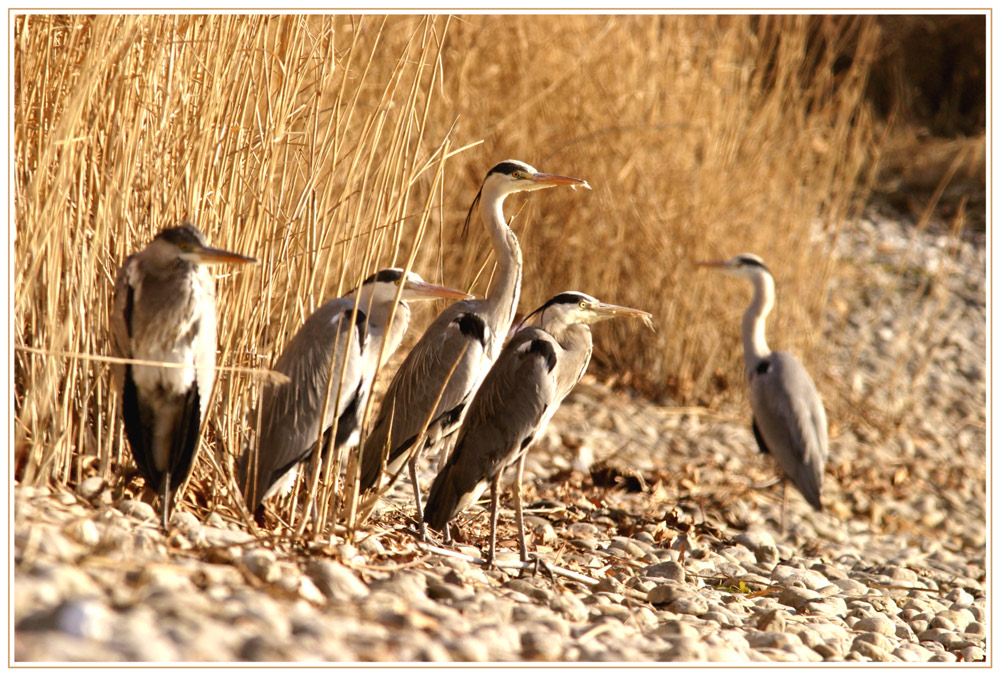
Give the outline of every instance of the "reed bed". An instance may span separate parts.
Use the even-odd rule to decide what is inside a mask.
[[[107,323],[114,277],[121,262],[161,229],[186,219],[199,225],[213,245],[256,256],[260,263],[218,278],[220,366],[266,370],[311,311],[328,298],[344,294],[373,269],[410,265],[427,279],[483,294],[488,287],[491,253],[482,229],[463,239],[460,226],[487,168],[512,156],[545,171],[587,178],[594,192],[553,191],[508,201],[525,256],[522,313],[567,288],[654,312],[657,331],[615,322],[597,329],[594,372],[678,403],[712,404],[742,395],[738,320],[747,300],[743,285],[696,272],[691,261],[752,251],[763,256],[778,278],[779,304],[770,326],[776,347],[795,349],[822,380],[821,314],[831,265],[828,253],[841,223],[859,207],[872,169],[876,141],[862,94],[879,33],[871,20],[853,17],[560,16],[93,16],[25,15],[15,22],[15,478],[23,483],[73,485],[94,473],[110,480],[130,464],[107,366]],[[187,509],[234,509],[231,460],[246,443],[261,381],[244,370],[220,372]],[[416,314],[407,348],[430,319],[426,309]]]

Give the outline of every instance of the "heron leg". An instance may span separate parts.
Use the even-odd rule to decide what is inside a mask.
[[[170,502],[171,501],[170,478],[170,472],[169,469],[164,473],[163,481],[162,500],[162,520],[164,531],[169,530]]]
[[[788,482],[786,477],[782,481],[782,500],[781,523],[781,533],[784,537],[786,533],[786,524],[787,502],[787,488]]]
[[[486,559],[487,567],[492,566],[495,556],[496,534],[496,529],[498,516],[499,484],[501,472],[498,472],[491,483],[491,505],[490,528],[490,536],[488,553]]]
[[[453,542],[450,532],[450,523],[446,523],[444,527],[443,536],[443,543],[450,546]]]
[[[527,562],[528,558],[527,552],[522,505],[521,487],[526,454],[522,454],[518,461],[517,466],[514,492],[516,517],[519,541],[519,549],[520,557],[522,562]]]
[[[423,515],[421,493],[417,473],[417,464],[419,457],[419,451],[415,450],[409,462],[409,471],[413,489],[416,511],[416,520],[420,530],[422,540],[426,542],[428,538],[427,527],[423,520]]]

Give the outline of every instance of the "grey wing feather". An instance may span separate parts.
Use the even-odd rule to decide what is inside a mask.
[[[482,491],[482,487],[524,452],[537,435],[559,401],[555,361],[561,350],[553,337],[540,330],[531,328],[520,331],[503,350],[472,400],[453,452],[432,485],[424,513],[427,524],[439,530]]]
[[[478,335],[469,335],[457,324],[460,318],[474,308],[469,302],[459,302],[445,309],[428,328],[400,366],[387,389],[372,429],[366,438],[362,455],[361,488],[368,491],[377,484],[382,456],[388,444],[388,472],[395,473],[408,456],[408,450],[426,423],[435,421],[452,412],[459,419],[462,412],[455,409],[467,402],[478,379],[485,359],[483,344]],[[451,430],[428,424],[428,439],[433,443],[438,435]],[[439,396],[438,405],[431,410]]]
[[[820,492],[828,446],[828,434],[826,416],[821,400],[813,382],[804,368],[793,355],[785,352],[774,352],[766,359],[767,367],[760,369],[752,379],[750,385],[751,405],[760,435],[783,471],[787,475],[810,504],[817,510],[821,509]]]
[[[263,390],[259,406],[260,428],[256,463],[252,459],[253,448],[245,448],[239,467],[239,480],[251,509],[255,508],[272,485],[296,463],[305,459],[309,450],[317,441],[321,425],[325,431],[348,405],[359,388],[363,374],[359,336],[350,320],[353,307],[353,299],[338,298],[328,302],[313,313],[289,342],[272,369],[289,377],[289,382],[280,384],[269,383]],[[339,379],[349,336],[351,344],[342,386]],[[321,422],[329,375],[333,379],[328,406]],[[253,485],[248,485],[247,475],[251,466],[256,466]],[[337,353],[331,376],[330,363],[335,348]]]
[[[116,278],[113,296],[113,303],[110,321],[110,342],[112,355],[123,358],[132,358],[130,339],[130,321],[132,298],[132,290],[129,280],[129,270],[136,260],[134,253],[127,258],[119,270]],[[125,365],[114,363],[111,368],[115,387],[120,393],[123,389],[125,372]]]
[[[156,490],[162,481],[160,472],[155,466],[153,455],[153,432],[155,413],[148,404],[141,401],[129,367],[125,364],[113,363],[111,367],[114,386],[120,397],[121,413],[132,456],[141,475]],[[128,359],[133,357],[131,342],[135,289],[130,282],[134,267],[140,259],[134,254],[126,258],[119,270],[115,284],[110,322],[110,340],[111,352],[114,356]]]

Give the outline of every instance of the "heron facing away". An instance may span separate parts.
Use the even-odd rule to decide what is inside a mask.
[[[497,264],[495,280],[485,298],[458,302],[445,309],[428,328],[397,371],[387,390],[373,427],[363,445],[360,486],[364,492],[377,490],[381,475],[396,476],[407,461],[413,486],[418,523],[422,524],[421,499],[416,469],[420,450],[437,446],[460,426],[467,405],[498,354],[513,320],[520,294],[522,258],[517,238],[504,219],[503,202],[511,194],[559,186],[590,188],[585,180],[541,173],[523,162],[508,160],[496,165],[488,172],[466,219],[466,228],[478,202],[484,224],[491,237]],[[418,447],[416,443],[422,433],[425,442]]]
[[[542,432],[564,398],[578,382],[588,367],[592,352],[592,338],[589,324],[618,316],[638,317],[651,326],[649,312],[603,303],[588,295],[571,291],[557,295],[526,317],[538,316],[538,326],[521,327],[504,348],[473,398],[453,452],[432,485],[424,513],[425,522],[434,529],[446,532],[447,525],[457,514],[476,502],[489,485],[491,489],[491,512],[488,563],[494,560],[500,478],[504,470],[516,463],[515,502],[521,560],[527,560],[521,499],[521,481],[526,453],[531,444]]]
[[[768,453],[774,458],[784,475],[783,486],[789,478],[809,504],[817,511],[821,511],[820,493],[828,447],[828,431],[825,410],[814,383],[801,363],[792,354],[782,351],[771,352],[765,340],[765,320],[775,302],[775,285],[773,276],[760,258],[752,254],[740,254],[727,261],[701,262],[697,265],[715,268],[726,274],[751,281],[754,289],[752,300],[742,319],[742,339],[751,407],[753,432],[761,452]]]
[[[272,369],[289,377],[286,383],[266,385],[261,395],[259,442],[255,453],[251,446],[245,449],[238,465],[238,479],[249,510],[255,514],[263,501],[274,494],[287,492],[294,483],[299,465],[312,456],[322,427],[325,448],[336,419],[337,423],[334,448],[357,445],[361,420],[372,385],[380,367],[396,350],[409,324],[410,312],[407,302],[440,298],[469,299],[469,294],[424,282],[418,274],[397,268],[386,268],[368,277],[357,290],[326,302],[313,313],[289,342]]]
[[[184,367],[175,367],[140,364],[116,364],[112,370],[119,394],[126,435],[136,464],[148,486],[162,495],[163,528],[167,528],[176,490],[190,475],[215,375],[216,345],[216,299],[214,279],[205,266],[213,263],[240,264],[256,262],[253,258],[207,246],[204,235],[193,225],[187,223],[163,230],[141,251],[127,257],[116,278],[111,321],[111,347],[116,356],[137,360],[176,363]]]

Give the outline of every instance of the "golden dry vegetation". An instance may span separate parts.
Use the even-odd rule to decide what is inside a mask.
[[[18,481],[73,483],[95,472],[109,478],[129,462],[106,364],[108,315],[113,280],[121,261],[162,229],[186,218],[200,226],[212,244],[258,257],[260,264],[219,277],[219,365],[249,369],[269,366],[307,315],[325,299],[342,294],[375,268],[409,264],[429,280],[483,293],[489,280],[490,245],[479,227],[463,239],[460,227],[486,169],[511,156],[545,171],[587,178],[593,192],[552,191],[507,201],[526,259],[521,312],[570,287],[655,313],[656,334],[626,322],[598,329],[593,372],[677,402],[714,404],[742,393],[738,323],[749,293],[741,284],[698,274],[691,261],[753,251],[763,256],[778,278],[780,300],[769,329],[823,381],[822,313],[832,264],[827,253],[843,222],[859,209],[878,157],[878,141],[863,94],[879,31],[870,17],[540,16],[291,16],[17,16],[15,28],[15,462]],[[258,381],[246,371],[221,371],[194,481],[206,488],[226,481],[227,463],[246,438],[246,415],[257,399]],[[187,500],[228,502],[225,491],[186,491]],[[414,335],[429,319],[426,309],[416,315]]]

